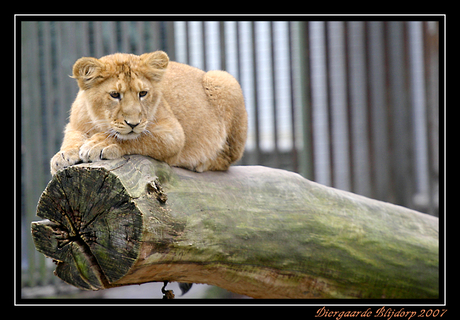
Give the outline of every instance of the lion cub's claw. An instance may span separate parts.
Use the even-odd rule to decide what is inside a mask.
[[[120,158],[123,154],[121,149],[118,145],[114,144],[99,143],[90,141],[86,141],[79,149],[75,149],[64,151],[59,152],[54,155],[50,162],[51,174],[53,175],[59,170],[70,166],[76,164],[83,162],[93,162],[103,160],[108,160]]]
[[[110,144],[108,145],[104,143],[96,143],[89,141],[80,147],[79,155],[81,159],[85,162],[93,162],[103,160],[108,160],[120,158],[123,155],[121,149],[118,145],[114,144]]]
[[[59,170],[64,168],[81,162],[78,149],[71,149],[73,150],[61,151],[59,152],[54,155],[50,162],[51,174],[53,175]]]

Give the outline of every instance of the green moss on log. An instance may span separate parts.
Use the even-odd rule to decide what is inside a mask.
[[[320,185],[291,172],[261,167],[231,167],[229,171],[197,173],[169,166],[149,158],[140,156],[127,156],[121,159],[74,166],[59,172],[44,191],[37,209],[38,216],[53,221],[33,223],[32,230],[37,250],[59,262],[55,273],[65,281],[85,289],[101,289],[121,285],[165,280],[214,284],[235,292],[261,298],[437,298],[439,294],[438,251],[438,219],[415,211]],[[68,233],[67,239],[62,240],[62,232]]]

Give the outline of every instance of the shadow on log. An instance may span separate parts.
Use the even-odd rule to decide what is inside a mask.
[[[240,294],[258,298],[438,298],[438,219],[415,211],[314,183],[292,172],[256,166],[231,167],[229,171],[196,173],[167,165],[144,156],[126,156],[120,159],[73,166],[57,173],[42,194],[37,209],[37,215],[45,220],[32,223],[32,233],[37,250],[57,262],[55,274],[66,282],[80,288],[96,290],[155,281],[171,281],[212,284]]]

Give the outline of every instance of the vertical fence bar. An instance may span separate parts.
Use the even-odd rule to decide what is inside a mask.
[[[206,32],[207,30],[206,23],[205,21],[201,21],[201,41],[202,49],[201,47],[202,52],[201,57],[202,55],[202,69],[206,71],[208,70],[207,48],[207,39]]]
[[[315,181],[322,184],[331,186],[330,164],[329,143],[329,128],[328,117],[329,119],[327,100],[327,78],[325,42],[325,22],[309,22],[310,60],[312,107],[313,148],[314,154],[314,159]]]
[[[426,98],[425,94],[426,92],[424,75],[425,73],[424,66],[422,24],[420,21],[416,22],[408,22],[409,67],[410,81],[410,93],[412,110],[411,115],[413,123],[412,130],[412,142],[414,157],[414,168],[415,172],[414,177],[415,204],[420,206],[420,208],[426,209],[429,204],[429,177],[428,160],[427,139]]]
[[[156,21],[152,21],[154,22],[146,22],[146,36],[147,34],[146,43],[146,52],[152,52],[160,49],[160,42],[159,38],[160,32],[160,22]]]
[[[334,179],[334,187],[345,190],[351,190],[350,175],[349,142],[347,102],[346,67],[345,40],[344,41],[345,32],[343,22],[328,22],[328,31],[329,62],[330,103],[331,117],[331,141],[333,161]]]
[[[280,157],[278,144],[278,140],[279,132],[278,125],[277,108],[278,110],[277,99],[276,69],[275,62],[275,45],[273,25],[274,23],[272,20],[269,24],[269,28],[270,46],[271,65],[272,95],[271,97],[273,105],[273,110],[272,108],[273,116],[273,135],[274,141],[273,160],[273,164],[276,168],[280,166]]]
[[[429,193],[430,197],[428,213],[438,216],[439,206],[439,91],[439,40],[439,23],[434,21],[424,22],[423,28],[424,30],[425,73],[425,77],[427,92],[427,109],[428,145],[429,155],[428,159],[429,163]]]
[[[199,22],[193,21],[188,23],[189,27],[189,31],[190,59],[188,63],[193,66],[200,69],[204,69],[205,67],[204,63],[206,62],[203,56],[205,55],[205,49],[203,40],[205,40],[203,36],[203,25]]]
[[[237,79],[242,87],[243,83],[242,66],[242,62],[241,35],[241,30],[240,26],[241,22],[237,21],[236,24],[235,30],[236,34],[236,49],[237,55],[236,54],[237,63],[237,67],[236,65],[238,77]],[[250,163],[248,153],[248,151],[245,146],[245,151],[241,160],[241,164],[243,165],[247,165]],[[249,120],[249,116],[248,103],[249,103],[246,96],[245,97],[245,106],[248,113],[248,122]],[[249,127],[248,130],[248,140],[250,139],[249,136]],[[246,147],[247,145],[248,141],[247,143],[246,141]]]
[[[53,82],[53,65],[51,49],[51,27],[49,21],[43,21],[41,24],[41,52],[42,50],[40,67],[41,66],[43,70],[42,74],[43,86],[43,93],[47,96],[44,107],[46,116],[45,114],[44,124],[47,129],[46,132],[47,139],[46,140],[44,154],[45,152],[45,158],[50,158],[56,152],[56,142],[60,139],[57,137],[60,133],[52,129],[55,125],[55,119],[54,114],[55,106],[53,102],[55,101],[56,90],[54,89],[55,85]]]
[[[118,52],[117,47],[117,43],[116,38],[117,40],[116,31],[116,22],[112,21],[107,21],[103,23],[102,28],[102,36],[104,40],[105,45],[104,46],[104,55],[108,54],[112,54]]]
[[[350,91],[351,115],[353,153],[352,155],[354,188],[353,191],[359,194],[369,196],[371,195],[370,173],[369,160],[369,146],[367,125],[368,121],[366,85],[367,84],[365,68],[365,52],[364,45],[365,41],[364,34],[364,22],[348,22],[349,60],[349,76],[350,81],[349,85]]]
[[[373,165],[373,171],[372,175],[374,183],[373,186],[375,197],[381,200],[388,200],[391,192],[390,179],[390,161],[388,123],[388,108],[387,95],[385,83],[385,57],[384,34],[384,26],[383,22],[368,22],[368,38],[367,36],[369,62],[368,66],[369,72],[369,77],[368,81],[370,92],[371,133],[372,137],[371,145]]]
[[[270,44],[269,23],[265,21],[260,21],[255,23],[256,31],[255,29],[256,35],[254,39],[256,51],[255,50],[257,65],[257,72],[255,76],[257,83],[258,111],[258,120],[260,131],[260,140],[261,158],[264,164],[269,166],[272,165],[273,155],[273,143],[274,139],[273,134],[273,119],[274,115],[272,95],[273,90],[272,83],[271,54]],[[265,154],[270,154],[270,157],[265,156]]]
[[[185,63],[188,64],[190,64],[191,59],[190,54],[191,50],[190,39],[190,27],[189,25],[190,23],[186,21],[185,24],[185,31],[186,49],[186,59]]]
[[[140,55],[147,52],[146,49],[146,24],[148,24],[144,21],[137,21],[136,24],[136,31],[138,35],[138,39],[137,37],[138,42],[137,46],[137,50],[136,55]]]
[[[222,67],[239,81],[240,77],[238,71],[238,45],[236,29],[237,22],[233,21],[224,22],[223,34],[221,33],[219,34],[220,48],[221,61],[226,61],[220,66]],[[224,55],[226,59],[222,60],[222,55]],[[222,40],[225,43],[222,47]]]
[[[252,43],[250,35],[251,35],[251,23],[247,21],[237,22],[236,34],[237,32],[238,60],[238,67],[239,79],[245,99],[245,103],[248,116],[248,135],[245,150],[245,154],[242,162],[245,164],[252,164],[256,163],[256,152],[254,151],[256,143],[255,124],[254,117],[255,119],[255,114],[254,107],[257,102],[255,96],[252,77],[253,73],[254,64],[252,61]]]
[[[309,23],[304,21],[299,23],[297,37],[299,42],[298,47],[299,75],[299,102],[301,110],[300,114],[303,121],[300,122],[301,128],[301,134],[302,148],[299,163],[299,170],[302,175],[307,178],[313,180],[315,179],[313,159],[313,152],[311,111],[312,107],[311,99],[312,93],[311,95],[310,67],[309,63],[310,59],[310,40]],[[291,75],[294,70],[291,66]]]
[[[224,21],[220,21],[219,24],[219,39],[220,59],[220,69],[223,70],[227,70],[228,66],[227,65],[226,41],[226,36],[225,29],[226,29]]]
[[[94,56],[97,58],[104,56],[104,41],[103,37],[102,26],[105,22],[95,21],[92,23],[93,29],[92,27],[92,31],[94,42]]]
[[[293,32],[292,30],[293,26],[293,22],[287,22],[288,40],[288,46],[289,54],[288,52],[289,66],[289,82],[290,96],[291,118],[291,124],[292,146],[292,152],[293,172],[299,172],[300,170],[297,143],[296,116],[296,99],[296,95],[294,75],[294,63]]]
[[[253,99],[254,105],[254,115],[255,137],[255,159],[256,163],[260,163],[261,159],[260,146],[260,127],[259,118],[258,85],[257,81],[258,63],[257,55],[256,34],[256,24],[253,20],[251,23],[252,59],[253,63],[252,74],[252,78],[254,101]]]
[[[166,21],[168,22],[163,22],[164,26],[165,33],[166,33],[164,50],[167,52],[171,60],[176,60],[175,41],[174,37],[175,33],[175,26],[174,21]]]
[[[412,159],[410,143],[409,139],[411,130],[411,125],[409,115],[409,103],[407,93],[405,54],[405,35],[403,22],[388,22],[388,35],[389,42],[387,46],[389,53],[390,98],[392,126],[392,146],[393,150],[392,165],[394,184],[394,188],[395,202],[402,205],[411,206],[412,184],[412,169],[410,159]]]
[[[55,53],[55,58],[52,71],[55,75],[56,79],[54,85],[54,89],[57,93],[57,103],[55,107],[56,120],[56,129],[59,130],[58,135],[60,142],[62,142],[64,127],[68,117],[71,104],[75,97],[77,90],[74,83],[74,79],[69,78],[69,75],[72,75],[72,66],[76,58],[73,53],[69,53],[68,42],[66,38],[67,34],[62,25],[56,23],[55,44],[52,49]],[[60,144],[56,148],[55,152],[59,151]],[[84,26],[89,28],[88,24]],[[88,30],[85,28],[84,33]]]
[[[77,45],[75,45],[75,53],[78,58],[86,55],[90,57],[89,42],[89,22],[87,21],[82,21],[74,24],[74,32],[76,40]],[[116,39],[116,36],[113,38]]]

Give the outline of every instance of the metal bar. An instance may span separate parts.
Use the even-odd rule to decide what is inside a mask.
[[[329,88],[331,119],[331,137],[333,172],[334,187],[345,190],[351,190],[350,164],[349,143],[348,112],[347,107],[346,65],[345,42],[345,35],[344,22],[328,22],[328,39],[329,53],[328,55]]]
[[[190,40],[189,23],[191,22],[186,21],[185,23],[185,27],[186,51],[186,64],[190,64],[191,59],[190,54]]]
[[[287,27],[288,29],[288,42],[289,48],[288,46],[289,54],[289,79],[290,95],[291,117],[291,124],[292,146],[292,154],[293,172],[299,172],[299,166],[297,146],[296,121],[296,109],[294,77],[294,68],[293,37],[292,32],[293,24],[290,20]]]
[[[207,29],[205,25],[206,23],[207,22],[203,21],[201,23],[201,31],[202,57],[203,61],[202,59],[203,70],[207,71],[208,70],[207,51],[206,38],[207,40],[206,31]]]
[[[270,57],[271,65],[272,95],[273,111],[272,109],[273,115],[273,133],[274,139],[273,162],[275,167],[280,167],[280,157],[278,143],[278,138],[279,134],[277,114],[277,90],[276,79],[277,73],[276,75],[275,56],[275,44],[273,26],[274,22],[272,20],[269,25],[270,45]]]
[[[99,58],[105,55],[104,52],[103,40],[102,25],[102,24],[106,22],[97,21],[94,21],[92,31],[93,29],[93,35],[95,52],[94,54],[96,58]]]
[[[368,81],[370,89],[371,117],[372,142],[371,142],[373,158],[373,174],[375,197],[381,200],[388,200],[390,195],[390,162],[389,143],[388,120],[388,105],[385,78],[385,54],[384,31],[384,26],[383,22],[368,22],[368,32],[367,42],[369,46],[369,63],[368,67],[369,73],[369,77]]]
[[[298,56],[300,73],[299,82],[299,91],[301,107],[302,129],[301,128],[302,138],[302,149],[299,164],[299,170],[302,175],[307,178],[313,180],[315,179],[314,169],[313,154],[312,125],[311,119],[312,119],[311,83],[310,78],[310,67],[309,63],[310,59],[310,41],[309,22],[299,22],[299,25],[297,38],[299,42],[299,49]]]
[[[145,30],[146,26],[146,22],[142,21],[137,21],[136,24],[136,30],[138,35],[137,42],[138,40],[136,51],[137,54],[140,55],[146,52],[146,42],[147,38]]]
[[[389,58],[390,96],[392,128],[391,141],[393,150],[392,163],[392,174],[394,181],[394,202],[401,205],[410,206],[411,200],[411,168],[410,161],[411,157],[410,152],[410,124],[408,114],[409,110],[408,105],[405,56],[405,44],[404,27],[403,22],[387,22],[389,43],[387,47]]]
[[[439,91],[438,85],[439,81],[439,22],[429,21],[423,24],[424,31],[425,73],[425,77],[427,92],[427,111],[426,115],[427,119],[428,146],[429,158],[428,156],[429,170],[429,204],[428,213],[437,216],[439,215]]]
[[[148,36],[146,40],[146,52],[152,52],[160,49],[160,42],[159,38],[160,30],[160,22],[156,21],[152,21],[154,22],[146,22],[147,26],[147,36]]]
[[[410,81],[409,82],[411,109],[411,116],[413,124],[412,129],[412,143],[414,158],[414,169],[416,173],[414,176],[414,188],[416,200],[425,211],[428,207],[429,197],[428,191],[429,185],[428,153],[427,140],[428,135],[427,130],[426,107],[426,92],[424,76],[425,72],[424,66],[423,45],[422,22],[411,21],[407,22],[408,30],[408,46],[409,48],[408,53],[410,62],[408,67]]]
[[[259,119],[260,115],[259,115],[258,92],[258,84],[257,80],[258,66],[257,50],[256,41],[256,35],[255,28],[256,22],[252,21],[251,24],[251,29],[252,51],[253,67],[252,72],[253,70],[252,76],[254,92],[254,108],[255,118],[254,116],[255,134],[256,141],[255,148],[255,159],[258,164],[261,160],[260,139],[260,126]]]
[[[175,40],[174,38],[175,30],[174,21],[166,21],[168,22],[163,22],[165,23],[166,39],[166,45],[164,50],[168,53],[169,58],[174,61],[176,60]]]
[[[225,26],[225,22],[220,20],[219,25],[219,35],[220,55],[220,69],[223,70],[227,70],[227,66],[226,55],[227,57],[226,50],[226,45]]]
[[[107,21],[102,25],[102,29],[104,33],[103,38],[106,44],[105,48],[107,48],[104,53],[105,55],[108,54],[112,54],[117,52],[116,37],[116,23],[113,21]]]
[[[315,182],[330,186],[331,185],[330,164],[329,143],[330,139],[329,134],[327,95],[327,79],[325,43],[325,27],[324,22],[313,21],[315,22],[309,22],[310,39],[310,62],[311,72],[312,106],[313,147],[314,153]]]
[[[365,64],[365,54],[364,45],[365,41],[364,34],[364,22],[348,22],[349,51],[350,95],[350,99],[352,110],[351,116],[352,126],[352,140],[353,148],[352,161],[354,169],[353,175],[354,185],[354,192],[363,195],[369,196],[373,193],[371,191],[369,157],[369,143],[367,125],[368,121],[367,100]]]

